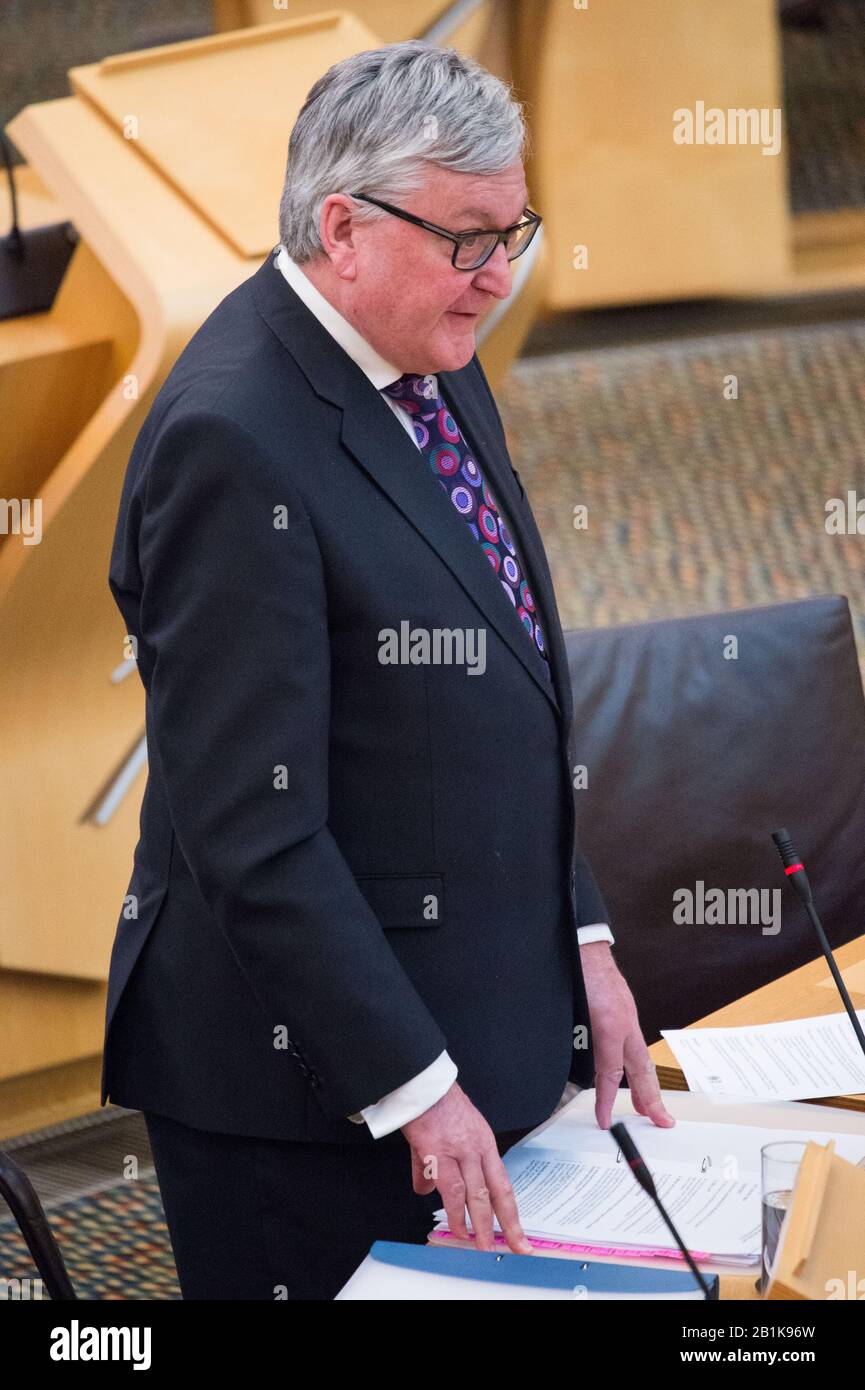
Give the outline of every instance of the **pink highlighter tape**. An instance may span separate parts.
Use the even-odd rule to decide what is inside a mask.
[[[527,1236],[529,1243],[539,1249],[553,1249],[581,1255],[606,1256],[615,1256],[634,1259],[645,1258],[663,1258],[685,1260],[679,1249],[645,1248],[640,1249],[585,1245]],[[431,1233],[429,1239],[432,1243],[443,1237],[454,1238],[448,1229],[444,1228]],[[494,1232],[493,1236],[494,1246],[504,1246],[509,1250],[506,1239],[501,1233]],[[696,1260],[709,1260],[709,1253],[692,1251],[692,1257]],[[468,1238],[475,1240],[474,1233],[470,1232]]]

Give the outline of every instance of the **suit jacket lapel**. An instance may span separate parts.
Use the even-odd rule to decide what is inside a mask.
[[[297,363],[318,395],[342,409],[341,439],[346,448],[443,560],[537,685],[557,709],[563,709],[562,692],[568,669],[566,655],[544,566],[537,563],[540,540],[535,527],[503,501],[503,509],[514,527],[513,536],[530,576],[550,654],[554,688],[543,671],[543,662],[501,589],[501,584],[467,525],[456,525],[453,506],[411,439],[356,363],[341,349],[287,283],[269,256],[252,278],[253,293],[259,312]],[[485,473],[495,500],[506,495],[503,470],[511,465],[501,456],[488,432],[477,425],[477,397],[460,373],[441,373],[444,389],[459,425]]]
[[[511,499],[515,479],[509,484],[513,471],[508,454],[497,442],[491,431],[484,426],[467,368],[457,373],[443,372],[438,374],[440,390],[487,478],[495,501],[501,503],[503,514],[515,544],[534,597],[544,637],[559,708],[566,716],[573,706],[567,655],[542,540],[527,502],[522,506]],[[540,670],[543,660],[536,651],[533,643],[528,642],[534,669]],[[525,632],[517,619],[517,638],[525,638]],[[550,695],[550,686],[541,670],[543,685]]]

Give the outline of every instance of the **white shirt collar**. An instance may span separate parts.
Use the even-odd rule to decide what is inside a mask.
[[[321,293],[299,266],[289,255],[284,245],[280,244],[274,263],[289,284],[332,337],[357,364],[379,391],[403,375],[401,369],[388,362],[374,348]]]

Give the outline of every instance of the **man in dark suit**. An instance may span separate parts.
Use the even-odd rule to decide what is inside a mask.
[[[466,1235],[466,1207],[481,1248],[491,1248],[494,1215],[513,1249],[528,1249],[500,1154],[579,1085],[597,1084],[597,1119],[606,1126],[624,1070],[640,1110],[669,1125],[628,987],[615,967],[603,899],[575,839],[572,708],[563,639],[545,553],[475,349],[477,316],[511,291],[509,260],[526,248],[538,220],[527,208],[520,112],[499,80],[456,53],[411,41],[347,58],[314,85],[291,136],[277,252],[222,301],[188,344],[153,403],[128,462],[109,581],[135,645],[145,698],[149,771],[132,876],[111,959],[102,1098],[145,1111],[183,1294],[188,1298],[332,1298],[377,1238],[423,1241],[441,1204],[455,1233]]]

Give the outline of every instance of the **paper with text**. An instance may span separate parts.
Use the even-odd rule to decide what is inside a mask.
[[[747,1027],[661,1030],[684,1073],[691,1091],[717,1095],[738,1096],[752,1100],[798,1100],[865,1093],[865,1058],[847,1014],[843,1011],[823,1016]],[[858,1019],[865,1029],[865,1011],[857,1011]]]

